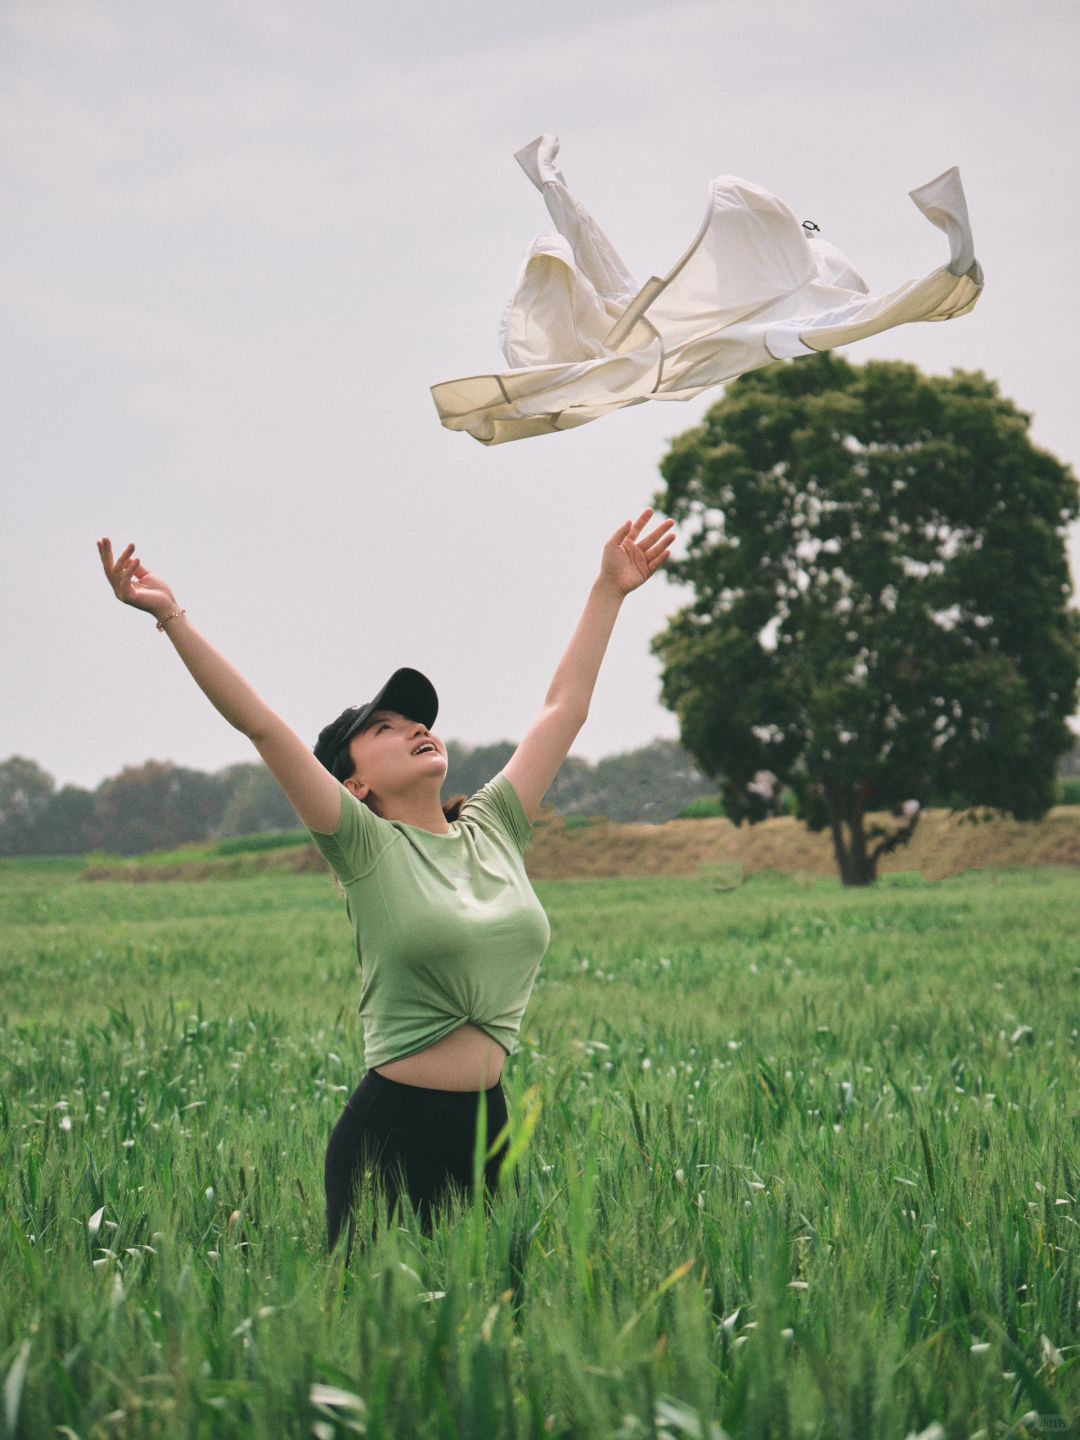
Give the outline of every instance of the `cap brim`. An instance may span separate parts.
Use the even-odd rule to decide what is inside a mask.
[[[429,728],[433,725],[438,713],[438,698],[432,683],[419,671],[405,667],[396,670],[374,698],[362,707],[339,744],[342,748],[365,726],[372,715],[381,709],[394,711]]]

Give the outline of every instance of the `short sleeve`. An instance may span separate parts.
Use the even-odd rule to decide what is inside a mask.
[[[339,782],[342,799],[341,817],[337,828],[331,835],[309,829],[313,842],[343,884],[347,884],[369,872],[396,832],[377,817]]]
[[[519,854],[523,855],[532,834],[532,828],[514,786],[505,772],[500,772],[470,798],[462,810],[462,818],[472,818],[484,828],[494,829],[510,841]]]

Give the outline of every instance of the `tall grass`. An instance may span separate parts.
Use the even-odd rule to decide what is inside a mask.
[[[363,1071],[349,933],[331,882],[312,875],[205,885],[79,885],[73,870],[1,868],[0,912],[5,924],[0,1033],[0,1367],[10,1435],[411,1437],[910,1436],[940,1421],[948,1435],[1042,1434],[1075,1416],[1080,1400],[1080,1111],[1077,1075],[1080,981],[1072,875],[1037,871],[845,893],[835,884],[762,878],[731,892],[708,877],[542,885],[555,938],[505,1082],[518,1136],[536,1126],[492,1208],[460,1206],[425,1238],[410,1219],[383,1224],[350,1264],[325,1254],[320,1168],[330,1128]],[[381,1202],[364,1192],[361,1235]]]

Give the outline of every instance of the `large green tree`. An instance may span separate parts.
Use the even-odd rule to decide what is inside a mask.
[[[689,554],[668,567],[672,578],[693,586],[693,599],[652,643],[663,664],[663,701],[679,715],[683,744],[708,774],[721,776],[728,815],[761,819],[766,805],[754,778],[767,771],[795,790],[800,814],[814,830],[829,827],[845,884],[872,882],[880,856],[910,837],[920,805],[937,800],[997,808],[1024,820],[1040,817],[1052,803],[1056,756],[1068,749],[1080,660],[1080,624],[1071,604],[1064,532],[1077,513],[1077,482],[1067,467],[1030,441],[1029,419],[981,372],[931,378],[909,364],[876,362],[859,367],[829,353],[754,372],[733,383],[700,426],[676,438],[660,467],[666,486],[655,502],[680,522]]]
[[[200,841],[213,832],[219,824],[229,798],[228,775],[214,775],[175,766],[170,762],[151,760],[137,766],[130,766],[101,784],[95,794],[91,824],[96,843],[109,852],[128,855]]]

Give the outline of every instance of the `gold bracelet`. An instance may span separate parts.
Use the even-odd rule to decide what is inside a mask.
[[[177,607],[174,611],[158,620],[156,630],[164,632],[167,623],[171,620],[186,614],[186,609]]]

